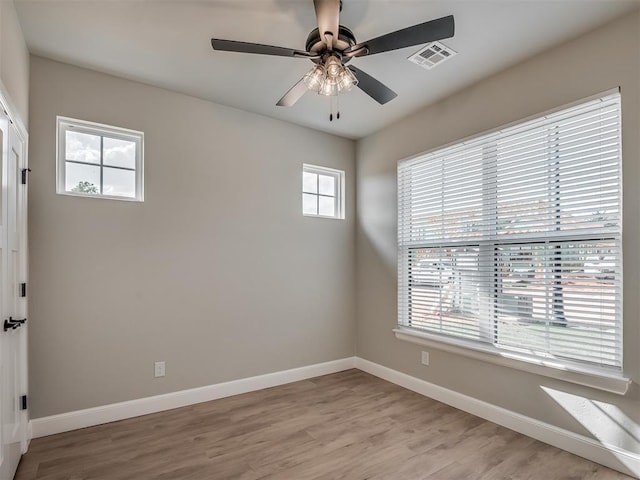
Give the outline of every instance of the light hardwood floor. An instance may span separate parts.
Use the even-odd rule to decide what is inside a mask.
[[[282,480],[324,479],[330,480],[499,479],[577,480],[630,478],[609,469],[427,398],[357,370],[344,372],[197,405],[33,440],[19,467],[16,480],[48,479],[91,480],[203,479]]]

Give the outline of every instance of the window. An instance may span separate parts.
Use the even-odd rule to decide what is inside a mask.
[[[616,92],[398,164],[399,326],[450,343],[486,351],[517,352],[533,362],[553,359],[553,364],[580,371],[616,376],[622,374],[621,140],[620,95]]]
[[[344,203],[343,199],[344,183],[344,171],[304,164],[303,168],[302,191],[302,207],[304,216],[311,216],[344,219]]]
[[[57,166],[57,191],[60,194],[143,201],[143,133],[109,126],[62,117],[57,117],[58,141]]]

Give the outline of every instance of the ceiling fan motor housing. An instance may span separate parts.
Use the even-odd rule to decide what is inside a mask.
[[[306,43],[306,52],[317,55],[321,57],[311,59],[315,63],[323,63],[325,54],[329,51],[324,41],[321,37],[318,28],[314,28],[309,34]],[[352,31],[346,27],[340,25],[337,41],[334,43],[333,52],[337,53],[341,59],[342,63],[346,63],[352,58],[343,56],[342,53],[347,49],[355,45],[356,45],[356,39]]]

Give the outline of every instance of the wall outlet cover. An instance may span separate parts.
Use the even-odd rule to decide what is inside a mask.
[[[424,365],[429,365],[429,352],[423,351],[421,353],[421,363]]]
[[[159,377],[164,377],[165,375],[165,362],[163,361],[159,361],[154,363],[154,377],[158,378]]]

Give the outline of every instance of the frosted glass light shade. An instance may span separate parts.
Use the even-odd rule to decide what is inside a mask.
[[[343,68],[344,68],[338,58],[333,55],[326,60],[325,65],[326,73],[328,78],[332,79],[336,79],[340,74]]]
[[[319,92],[320,88],[321,87],[326,76],[324,68],[322,65],[317,65],[304,76],[304,82],[308,89],[315,92]]]
[[[339,88],[338,83],[336,79],[331,79],[328,77],[326,77],[320,88],[318,93],[322,95],[329,96],[334,96],[338,95],[340,89]]]
[[[340,91],[349,91],[353,86],[357,85],[358,81],[352,71],[348,67],[343,67],[341,72],[338,78],[338,83]]]

